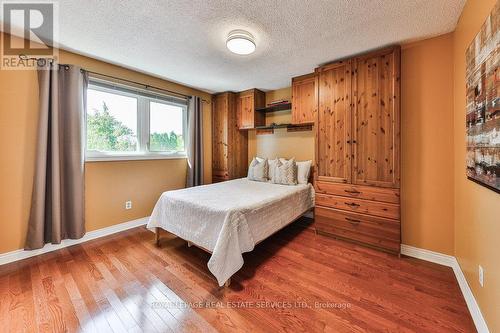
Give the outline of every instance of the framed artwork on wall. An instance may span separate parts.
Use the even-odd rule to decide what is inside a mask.
[[[467,152],[466,157],[467,175],[469,179],[500,193],[500,73],[498,68],[500,56],[500,0],[496,4],[472,42],[466,50],[466,122]]]

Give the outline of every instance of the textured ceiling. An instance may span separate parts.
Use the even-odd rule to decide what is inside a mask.
[[[230,90],[237,91],[255,87],[266,90],[289,86],[291,77],[311,72],[318,65],[336,59],[390,44],[433,36],[449,32],[453,30],[466,0],[252,0],[248,1],[210,0],[151,0],[147,1],[121,0],[60,0],[60,47],[72,51],[211,92]],[[253,55],[243,56],[233,55],[225,48],[225,38],[232,29],[246,29],[256,37],[257,49]]]

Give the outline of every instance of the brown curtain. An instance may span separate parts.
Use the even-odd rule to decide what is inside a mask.
[[[193,95],[189,100],[187,114],[187,129],[188,131],[187,146],[188,166],[186,186],[189,187],[203,185],[203,125],[202,121],[203,117],[202,110],[203,107],[201,98]]]
[[[39,95],[39,118],[37,138],[36,165],[30,214],[25,249],[29,250],[41,248],[47,243],[60,243],[62,239],[70,238],[75,239],[81,238],[85,234],[84,211],[84,154],[82,146],[83,132],[82,128],[84,120],[88,74],[77,67],[69,65],[56,65],[38,69]]]

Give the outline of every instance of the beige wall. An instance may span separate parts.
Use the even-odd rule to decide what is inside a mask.
[[[454,144],[455,222],[455,254],[477,300],[491,332],[500,332],[500,195],[486,188],[466,179],[465,146],[465,55],[466,49],[476,35],[487,16],[495,4],[495,0],[469,0],[466,4],[454,33]],[[478,280],[478,265],[482,265],[485,273],[484,280],[484,287],[480,287]]]
[[[255,156],[266,157],[268,158],[283,157],[289,158],[294,157],[298,160],[314,160],[314,131],[293,132],[289,132],[285,129],[276,129],[273,134],[263,134],[257,135],[255,130],[249,131],[249,147],[248,151],[249,157],[249,162]],[[280,111],[278,112],[266,114],[266,124],[277,123],[291,123],[291,111]],[[291,87],[281,89],[272,91],[266,93],[266,103],[281,99],[286,99],[291,101]]]
[[[16,250],[23,247],[29,213],[34,167],[35,145],[38,111],[38,87],[35,71],[8,71],[0,70],[0,140],[3,144],[3,149],[0,166],[0,247],[0,253]],[[166,160],[114,162],[98,162],[86,163],[86,180],[85,184],[86,204],[86,229],[90,231],[149,215],[160,193],[166,190],[183,187],[186,174],[186,159]],[[60,63],[76,64],[89,70],[151,85],[182,93],[199,95],[209,102],[204,104],[204,115],[205,179],[211,180],[211,109],[210,105],[211,95],[190,88],[68,52],[60,51]],[[124,210],[124,202],[129,199],[133,201],[133,210]]]
[[[150,215],[153,208],[161,193],[165,190],[183,188],[185,184],[186,172],[186,159],[181,159],[167,160],[124,161],[110,162],[91,162],[85,164],[86,179],[85,183],[86,217],[86,224],[87,232]],[[131,199],[133,203],[133,210],[124,210],[124,202]]]
[[[452,33],[442,36],[414,43],[403,45],[401,55],[402,101],[402,182],[401,189],[402,211],[402,243],[452,255],[454,250],[453,217],[453,160],[452,156],[453,146],[453,74]]]

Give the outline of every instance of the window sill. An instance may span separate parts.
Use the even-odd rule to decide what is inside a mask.
[[[123,155],[105,154],[93,155],[85,157],[85,162],[99,162],[120,161],[129,161],[152,160],[157,160],[180,159],[187,159],[187,155],[182,153],[162,154],[139,154]]]

